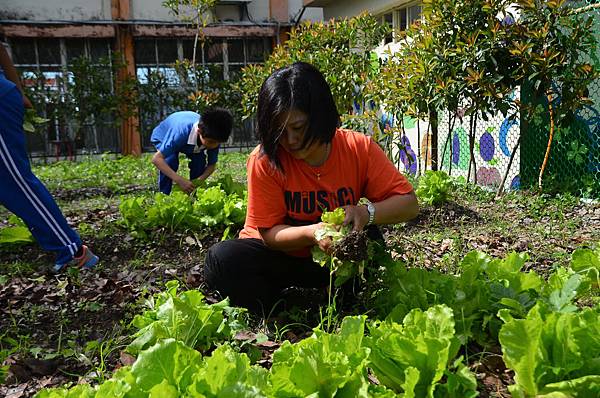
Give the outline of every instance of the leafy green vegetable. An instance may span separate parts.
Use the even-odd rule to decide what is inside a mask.
[[[499,338],[502,348],[504,361],[509,368],[515,371],[515,385],[508,386],[513,397],[593,397],[600,396],[600,307],[585,309],[579,312],[562,313],[554,312],[545,304],[540,302],[531,309],[525,319],[516,319],[505,309],[500,311],[499,315],[505,323],[500,330]]]
[[[160,293],[149,303],[150,309],[141,314],[134,317],[132,324],[139,329],[134,335],[135,339],[128,347],[128,351],[136,354],[163,339],[172,338],[182,342],[190,347],[205,350],[220,342],[232,339],[235,334],[246,327],[245,318],[245,309],[230,307],[227,299],[213,305],[205,304],[203,294],[197,290],[190,290],[178,294],[177,289],[180,284],[176,281],[169,281],[167,285],[167,291]]]
[[[330,272],[336,275],[335,282],[335,286],[338,287],[358,274],[362,277],[366,261],[355,262],[347,260],[341,260],[328,254],[321,250],[319,246],[313,246],[311,253],[314,261],[318,263],[322,266],[329,266]],[[345,218],[345,210],[340,207],[331,212],[324,212],[321,216],[323,223],[322,227],[315,231],[315,238],[319,241],[329,237],[333,244],[340,243],[350,232],[352,228],[351,225],[342,225]],[[370,253],[373,249],[369,247]]]
[[[21,219],[14,215],[9,216],[9,223],[14,224],[14,226],[10,226],[6,227],[0,229],[0,247],[4,245],[9,245],[24,244],[34,242],[34,238],[29,230]]]
[[[578,249],[572,254],[571,268],[576,272],[583,275],[588,283],[596,290],[600,289],[600,245],[595,250],[589,249]]]
[[[366,397],[369,386],[366,376],[366,366],[368,361],[369,349],[362,345],[364,330],[365,316],[347,317],[343,320],[339,334],[329,334],[316,330],[312,337],[303,340],[293,345],[287,341],[273,354],[273,365],[271,371],[271,379],[274,397],[308,396],[317,397]]]
[[[403,392],[405,397],[434,397],[437,390],[448,393],[463,394],[453,396],[477,397],[475,377],[461,364],[460,359],[453,363],[461,343],[455,337],[453,312],[449,307],[442,305],[430,307],[425,313],[419,309],[412,310],[404,319],[403,324],[391,322],[374,323],[370,328],[371,336],[366,339],[366,345],[371,348],[371,354],[369,358],[370,366],[381,383],[399,393]],[[445,376],[451,385],[438,387]],[[449,370],[449,364],[453,364],[455,371]]]
[[[424,176],[419,178],[418,185],[416,192],[417,196],[423,203],[436,206],[447,202],[453,187],[452,180],[445,171],[438,171],[426,170]]]
[[[35,395],[35,398],[94,398],[95,396],[94,389],[90,386],[86,384],[82,384],[76,386],[71,389],[61,388],[52,389],[48,389],[42,390]]]
[[[188,389],[188,393],[192,396],[205,397],[255,398],[267,398],[266,391],[269,391],[268,373],[266,369],[256,366],[251,366],[249,358],[245,354],[235,352],[229,345],[222,345],[215,350],[210,357],[205,358],[203,364],[193,378],[192,383]]]
[[[321,218],[324,223],[327,223],[335,225],[342,225],[343,222],[345,218],[345,212],[343,208],[339,207],[334,210],[335,211],[330,212],[324,211],[321,217]]]
[[[197,189],[191,196],[179,191],[175,191],[168,195],[160,193],[155,194],[153,198],[145,197],[137,197],[123,198],[119,206],[122,217],[122,224],[142,237],[147,237],[147,232],[163,228],[167,228],[172,231],[179,230],[186,230],[201,231],[207,227],[242,225],[245,220],[247,197],[241,197],[236,193],[227,194],[218,184],[204,189]]]
[[[37,125],[47,123],[50,119],[40,117],[36,114],[35,110],[30,108],[25,110],[23,126],[24,131],[30,133],[34,133]]]

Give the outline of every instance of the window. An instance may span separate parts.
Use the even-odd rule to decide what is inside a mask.
[[[135,60],[137,65],[156,65],[158,62],[156,54],[155,39],[135,39]]]
[[[231,63],[244,63],[245,59],[244,50],[244,43],[242,39],[227,39],[228,57],[228,61]]]
[[[54,39],[37,39],[37,43],[38,59],[39,64],[50,65],[61,65],[60,48],[60,40]]]
[[[85,41],[80,39],[65,39],[65,43],[67,54],[67,61],[70,62],[77,58],[85,55]]]
[[[37,65],[37,54],[35,39],[10,39],[10,45],[12,54],[15,64],[26,65]]]
[[[392,29],[392,33],[386,36],[382,44],[387,44],[397,40],[396,36],[396,32],[402,32],[406,30],[414,23],[420,20],[422,12],[422,5],[413,5],[396,9],[381,15],[380,22],[387,25]]]
[[[98,39],[89,39],[87,41],[89,49],[89,57],[93,60],[98,60],[102,58],[106,58],[110,56],[111,51],[110,50],[110,44],[108,40]]]
[[[412,6],[407,9],[408,19],[408,24],[409,26],[413,24],[415,22],[420,20],[422,11],[422,6],[418,5],[414,5],[416,6]]]
[[[207,63],[223,63],[223,41],[219,39],[207,39],[204,45],[204,61]]]
[[[384,14],[382,18],[382,23],[390,27],[391,31],[384,39],[384,44],[387,44],[393,41],[393,33],[394,27],[393,18],[393,14],[391,11],[390,13]]]
[[[253,38],[251,39],[245,39],[246,53],[247,58],[246,61],[248,63],[262,63],[267,58],[270,53],[271,47],[268,38]]]
[[[178,47],[177,40],[173,39],[159,39],[155,42],[157,43],[158,61],[159,64],[171,64],[175,63],[178,59]]]
[[[75,147],[99,152],[116,149],[118,144],[112,120],[96,118],[91,122],[78,127],[70,115],[65,116],[65,111],[72,108],[62,106],[62,101],[68,101],[67,90],[68,82],[73,82],[73,74],[70,70],[71,63],[80,56],[93,60],[109,57],[111,53],[111,39],[21,38],[8,38],[9,44],[15,66],[22,76],[22,82],[32,99],[37,100],[37,112],[52,121],[44,125],[45,134],[27,135],[28,145],[32,153],[53,153],[57,148],[51,145],[61,145],[65,142],[75,142]],[[110,76],[111,71],[108,67],[104,72]]]

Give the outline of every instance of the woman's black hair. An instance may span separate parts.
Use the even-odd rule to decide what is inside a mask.
[[[302,148],[306,148],[315,142],[328,143],[332,140],[336,129],[340,124],[340,118],[329,86],[321,72],[310,64],[303,62],[297,62],[289,66],[276,70],[265,81],[260,90],[258,101],[256,135],[261,144],[261,153],[267,155],[269,159],[277,168],[281,169],[281,164],[277,156],[278,142],[285,126],[280,125],[281,116],[292,109],[298,110],[308,115],[308,127],[303,139]]]

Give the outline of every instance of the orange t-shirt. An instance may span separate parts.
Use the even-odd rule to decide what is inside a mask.
[[[398,194],[405,194],[411,192],[413,187],[387,157],[383,151],[369,136],[349,130],[338,129],[333,138],[329,156],[323,165],[316,167],[311,166],[302,160],[295,159],[282,148],[277,152],[283,168],[283,172],[276,169],[270,162],[266,155],[261,156],[259,147],[254,149],[247,162],[248,185],[248,199],[247,214],[244,228],[240,233],[240,238],[261,238],[258,228],[269,228],[279,224],[294,225],[305,225],[318,222],[324,208],[329,211],[344,205],[356,205],[360,198],[364,197],[373,202],[378,202]]]

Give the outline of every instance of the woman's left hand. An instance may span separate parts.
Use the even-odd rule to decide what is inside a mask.
[[[349,205],[343,206],[345,213],[345,218],[343,224],[347,225],[351,223],[354,231],[361,231],[367,224],[369,220],[369,216],[367,208],[365,205]]]

